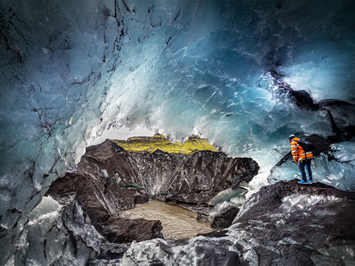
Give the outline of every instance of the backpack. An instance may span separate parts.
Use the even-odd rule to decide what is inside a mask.
[[[304,150],[307,152],[308,151],[313,151],[311,150],[315,149],[315,147],[311,142],[304,140],[305,141],[299,140],[298,143],[303,149]]]

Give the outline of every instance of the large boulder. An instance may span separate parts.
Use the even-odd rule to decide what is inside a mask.
[[[222,207],[218,206],[219,207],[216,212],[215,212],[209,215],[212,217],[211,223],[211,227],[214,228],[221,228],[228,227],[230,226],[237,215],[239,211],[239,208],[235,206],[228,204]]]
[[[207,210],[199,211],[197,215],[197,220],[203,222],[210,224],[211,228],[222,228],[229,227],[232,223],[237,215],[239,211],[239,208],[233,204],[232,204],[225,201],[224,202],[217,204],[213,209],[206,211]]]
[[[43,197],[41,201],[29,215],[29,221],[25,230],[22,231],[23,244],[29,248],[23,253],[17,258],[22,262],[18,265],[32,265],[35,260],[38,265],[84,265],[87,261],[96,257],[101,253],[101,245],[104,241],[104,239],[92,224],[90,218],[80,204],[75,198],[75,194],[69,194],[61,197],[58,201],[49,196]]]
[[[119,218],[115,217],[110,217],[108,220],[98,226],[98,230],[109,242],[114,243],[125,243],[135,241],[142,241],[155,238],[163,238],[163,234],[160,232],[163,228],[161,222],[158,220],[134,219]]]
[[[104,238],[106,242],[101,253],[103,258],[119,258],[127,247],[125,243],[133,241],[139,241],[148,240],[153,238],[162,239],[162,226],[160,221],[150,221],[143,219],[125,219],[120,217],[120,211],[132,208],[138,203],[147,202],[150,196],[164,201],[169,200],[177,202],[202,206],[207,206],[210,200],[220,192],[226,189],[237,190],[240,183],[247,183],[257,174],[259,167],[255,161],[249,158],[232,158],[221,152],[203,151],[197,152],[191,155],[172,154],[157,150],[153,153],[143,152],[128,152],[108,139],[104,143],[95,146],[89,147],[79,163],[71,169],[62,177],[52,183],[47,193],[59,202],[69,196],[73,198],[88,217],[91,223]],[[216,216],[212,224],[217,227],[228,226],[236,215],[236,209],[226,209],[224,213]],[[238,255],[231,260],[239,260]],[[219,248],[219,252],[223,253],[223,248]]]
[[[55,181],[51,186],[47,194],[52,196],[55,199],[60,200],[60,198],[69,194],[74,194],[81,205],[86,211],[90,217],[92,222],[94,225],[98,222],[107,220],[111,216],[118,216],[121,210],[129,209],[134,207],[137,198],[136,194],[137,190],[132,188],[122,188],[118,185],[107,183],[107,181],[99,176],[95,176],[95,173],[85,172],[79,170],[68,173],[63,177]]]
[[[106,140],[104,143],[87,148],[87,151],[76,168],[67,173],[65,177],[58,180],[53,184],[50,193],[55,194],[58,189],[61,193],[75,191],[81,199],[81,203],[100,204],[106,202],[103,206],[107,211],[117,215],[117,210],[133,207],[135,202],[141,203],[148,200],[148,195],[160,200],[175,200],[180,202],[206,204],[219,192],[231,187],[236,188],[242,182],[248,182],[258,173],[259,167],[255,161],[249,158],[232,158],[221,152],[203,151],[197,152],[192,155],[172,154],[157,150],[153,153],[143,152],[139,153],[128,152],[110,140]]]
[[[159,200],[175,200],[179,202],[206,204],[219,192],[230,187],[236,187],[242,182],[248,182],[258,173],[259,167],[255,161],[249,158],[232,158],[221,152],[203,151],[197,152],[193,155],[171,154],[158,150],[153,153],[129,153],[129,162],[132,166],[132,168],[137,169],[137,175],[129,176],[120,171],[119,176],[121,180],[127,183],[133,183],[141,185],[146,189],[147,193]],[[128,156],[123,151],[117,154],[121,161]]]
[[[246,201],[231,226],[226,229],[192,238],[185,242],[181,241],[156,239],[132,244],[119,261],[120,265],[129,265],[134,262],[139,265],[149,265],[158,261],[161,265],[286,265],[354,265],[355,241],[355,193],[341,191],[323,184],[298,185],[296,180],[286,182],[279,182],[275,184],[263,187]]]

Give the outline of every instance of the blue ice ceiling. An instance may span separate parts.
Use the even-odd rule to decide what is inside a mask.
[[[0,212],[3,226],[11,228],[14,223],[26,223],[25,213],[34,207],[43,195],[48,185],[80,157],[87,146],[109,126],[125,126],[133,128],[146,128],[164,133],[176,140],[182,140],[194,133],[201,134],[231,156],[250,156],[261,164],[265,179],[270,169],[289,149],[287,137],[291,132],[303,136],[314,133],[327,137],[336,135],[329,116],[329,111],[341,133],[334,147],[336,162],[327,163],[322,160],[319,174],[333,184],[347,190],[347,185],[340,184],[353,173],[354,140],[351,129],[355,124],[354,117],[355,5],[351,0],[297,1],[286,0],[196,1],[133,0],[85,1],[0,0],[0,83],[1,89],[0,108]],[[294,177],[290,167],[275,177],[284,180]],[[312,101],[305,104],[293,95],[300,91]]]

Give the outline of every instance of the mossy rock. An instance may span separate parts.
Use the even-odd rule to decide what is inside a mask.
[[[126,140],[112,140],[117,144],[123,148],[127,151],[132,152],[148,152],[152,153],[158,149],[164,152],[170,153],[183,154],[192,154],[199,151],[205,150],[217,152],[217,150],[209,143],[207,139],[194,135],[187,140],[183,143],[176,142],[174,143],[169,140],[165,135],[157,134],[151,137],[132,137]]]

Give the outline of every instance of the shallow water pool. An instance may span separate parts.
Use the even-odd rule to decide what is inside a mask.
[[[121,215],[126,218],[144,218],[150,220],[160,220],[163,227],[162,231],[164,238],[173,238],[177,239],[182,238],[190,238],[200,234],[208,233],[216,230],[213,229],[207,224],[196,220],[197,213],[188,210],[178,206],[169,204],[163,202],[157,201],[149,201],[148,203],[142,204],[137,204],[135,208],[121,212]]]

